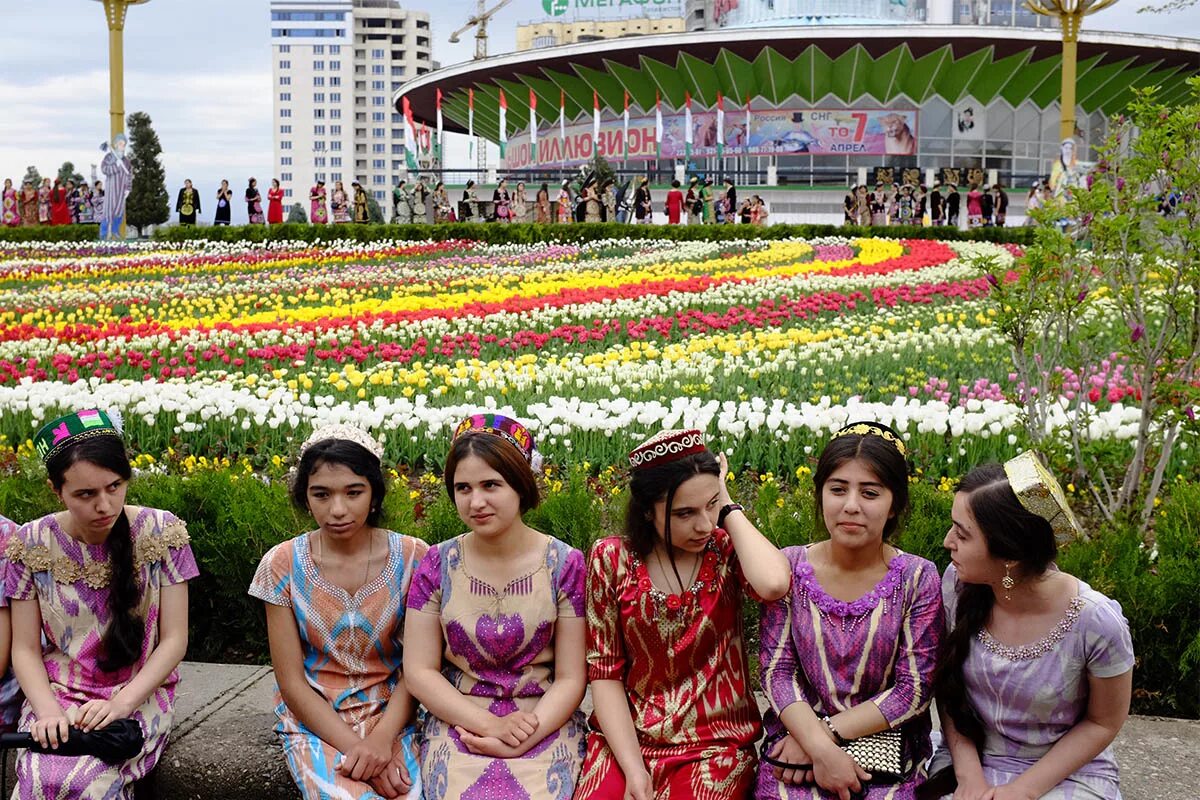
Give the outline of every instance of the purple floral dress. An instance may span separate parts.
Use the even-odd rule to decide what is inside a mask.
[[[136,580],[142,592],[135,614],[146,623],[142,653],[132,666],[109,673],[99,669],[101,638],[110,618],[108,603],[111,569],[107,546],[81,543],[64,532],[58,515],[49,515],[20,527],[7,545],[6,593],[11,600],[37,599],[43,623],[43,660],[52,691],[64,711],[94,699],[109,700],[117,694],[145,664],[158,643],[162,587],[192,580],[198,571],[184,523],[169,512],[126,505],[133,545]],[[18,785],[12,800],[50,800],[55,797],[76,800],[130,800],[133,796],[132,784],[152,771],[167,743],[172,725],[178,671],[174,671],[132,715],[144,731],[145,743],[139,756],[111,766],[93,757],[66,757],[22,751],[17,762]],[[28,730],[36,717],[27,701],[22,708],[20,730]]]
[[[585,562],[581,552],[552,537],[547,537],[545,557],[536,569],[498,589],[470,574],[460,536],[431,548],[418,568],[408,595],[408,610],[440,615],[444,640],[442,675],[468,699],[498,716],[533,710],[554,679],[555,622],[560,617],[582,618],[585,613]],[[425,800],[487,800],[493,798],[571,800],[583,757],[587,727],[583,714],[578,711],[557,731],[551,733],[520,758],[502,759],[470,754],[454,730],[432,714],[426,714],[420,760]]]
[[[15,731],[23,698],[17,681],[10,667],[0,680],[0,732]],[[2,586],[2,577],[7,569],[7,560],[3,554],[10,538],[16,532],[18,525],[0,515],[0,586]],[[0,608],[8,608],[9,602],[6,593],[0,590]]]
[[[931,753],[929,704],[932,698],[931,681],[943,629],[942,602],[937,568],[931,561],[902,552],[891,559],[886,575],[869,593],[850,603],[828,595],[816,579],[806,546],[784,548],[793,570],[790,596],[764,606],[761,627],[760,672],[770,707],[764,718],[768,744],[777,741],[786,733],[778,715],[793,702],[809,704],[818,716],[831,715],[865,702],[873,702],[892,727],[903,733],[905,759],[915,766],[908,780],[898,785],[871,784],[862,800],[912,800],[925,774],[919,767]],[[835,796],[814,785],[795,786],[779,783],[769,763],[760,764],[756,799],[821,800]]]
[[[1084,716],[1088,701],[1088,675],[1104,678],[1120,676],[1134,668],[1134,653],[1128,623],[1119,604],[1079,580],[1079,592],[1059,624],[1039,642],[1021,647],[1008,647],[991,638],[985,629],[976,636],[963,669],[969,698],[982,719],[986,736],[981,759],[986,781],[992,786],[1009,784],[1038,761]],[[1040,800],[1120,800],[1119,772],[1110,746]],[[960,586],[954,565],[947,567],[942,586],[948,628],[953,626]],[[931,770],[950,764],[949,753],[942,747],[935,756]]]

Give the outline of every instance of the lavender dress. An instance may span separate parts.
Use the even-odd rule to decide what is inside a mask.
[[[554,681],[555,628],[558,617],[583,618],[585,611],[585,563],[581,552],[547,536],[545,556],[534,571],[497,588],[472,575],[459,537],[430,548],[416,571],[407,599],[408,610],[440,615],[444,639],[442,675],[470,701],[498,716],[532,710]],[[504,759],[470,754],[455,730],[433,715],[426,713],[420,759],[425,800],[476,800],[537,798],[541,800],[571,800],[583,758],[587,725],[578,709],[558,731],[551,732],[520,758]]]
[[[1009,784],[1038,761],[1084,716],[1088,701],[1088,675],[1104,678],[1120,676],[1134,667],[1134,655],[1128,624],[1119,605],[1079,580],[1079,593],[1058,625],[1038,643],[1018,648],[1004,646],[982,631],[974,641],[963,670],[969,698],[981,716],[986,736],[981,760],[986,781],[992,786]],[[1040,800],[1120,800],[1118,769],[1110,746]],[[942,585],[948,627],[952,628],[960,586],[953,564],[947,568]],[[935,755],[931,771],[951,762],[944,745]]]
[[[792,588],[787,598],[765,605],[762,613],[760,667],[764,689],[771,707],[764,718],[768,744],[779,740],[786,733],[778,715],[793,702],[808,703],[819,716],[832,715],[865,702],[873,702],[891,726],[903,733],[906,761],[919,766],[931,753],[929,704],[932,697],[931,682],[943,628],[942,605],[937,568],[931,561],[902,552],[891,559],[886,575],[872,591],[850,603],[828,595],[816,579],[806,547],[784,548],[792,568]],[[835,796],[814,785],[789,785],[778,782],[769,763],[761,763],[755,797],[759,800],[824,800]],[[924,775],[918,766],[906,781],[897,785],[872,784],[861,800],[911,800]]]

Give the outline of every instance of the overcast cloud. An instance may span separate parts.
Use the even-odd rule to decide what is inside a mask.
[[[252,174],[265,186],[272,174],[272,97],[268,0],[155,0],[130,9],[126,32],[126,112],[149,112],[162,143],[169,190],[173,194],[185,178],[193,178],[202,194],[205,219],[211,219],[212,197],[221,178],[228,178],[238,194]],[[20,179],[29,164],[52,176],[64,161],[72,161],[85,176],[100,157],[99,146],[108,132],[107,34],[101,5],[95,0],[0,0],[0,76],[0,178]],[[1200,4],[1170,15],[1138,14],[1141,0],[1126,0],[1088,20],[1087,29],[1200,36]],[[469,34],[456,46],[445,40],[475,9],[472,0],[419,0],[408,5],[431,13],[435,60],[447,65],[470,59],[475,43]],[[489,33],[492,53],[512,50],[515,24],[545,18],[540,0],[516,0],[493,19]],[[465,142],[449,144],[449,160],[465,160]],[[235,207],[235,221],[246,219],[244,208]]]

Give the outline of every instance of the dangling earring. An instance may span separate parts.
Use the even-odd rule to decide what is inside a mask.
[[[1005,562],[1005,575],[1001,581],[1001,584],[1005,591],[1005,601],[1011,601],[1010,591],[1015,586],[1016,582],[1009,573],[1011,564]]]

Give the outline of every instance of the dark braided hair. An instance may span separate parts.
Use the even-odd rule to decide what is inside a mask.
[[[141,655],[145,634],[144,620],[136,613],[142,597],[135,568],[130,522],[122,507],[106,540],[112,568],[108,602],[111,619],[101,641],[101,656],[97,664],[104,672],[114,672],[132,665]],[[48,461],[47,469],[50,480],[56,491],[61,491],[67,469],[79,462],[87,462],[112,472],[127,481],[132,477],[132,469],[122,440],[116,436],[96,436],[70,444]]]
[[[702,473],[720,477],[720,466],[716,457],[708,449],[674,461],[631,470],[630,497],[625,518],[624,533],[632,551],[644,562],[653,549],[655,541],[654,506],[659,500],[665,500],[666,506],[663,535],[670,563],[679,585],[684,586],[675,561],[671,532],[671,511],[676,491],[688,479]]]
[[[1015,563],[1017,578],[1037,576],[1045,572],[1057,556],[1057,543],[1049,522],[1024,508],[1013,491],[1003,467],[995,464],[977,467],[960,480],[956,492],[966,494],[969,506],[991,556]],[[959,733],[972,741],[978,750],[983,747],[985,735],[983,723],[967,692],[963,669],[974,639],[990,617],[996,599],[992,587],[986,584],[963,584],[958,595],[953,629],[943,638],[941,656],[933,680],[938,707],[949,715]]]

